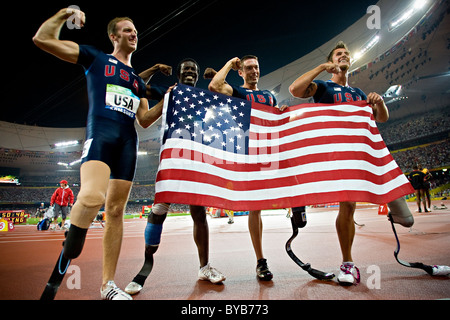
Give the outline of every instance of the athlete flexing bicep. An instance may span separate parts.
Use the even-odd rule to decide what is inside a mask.
[[[320,65],[304,74],[297,79],[290,85],[289,90],[292,95],[296,97],[304,98],[308,98],[314,96],[317,90],[317,84],[313,81],[318,75],[324,71],[331,73],[337,74],[341,71],[338,65],[330,61]]]
[[[233,92],[233,88],[226,82],[226,78],[228,74],[232,69],[236,71],[240,69],[241,61],[239,58],[236,57],[231,59],[215,74],[208,87],[212,91],[221,93],[232,97]]]
[[[145,83],[136,73],[131,64],[131,58],[137,47],[138,40],[137,31],[132,20],[127,17],[115,18],[108,23],[108,36],[114,48],[112,54],[107,54],[92,46],[80,45],[71,41],[63,41],[58,38],[65,21],[74,19],[80,28],[84,25],[85,17],[83,12],[69,8],[60,11],[42,24],[33,39],[36,45],[43,50],[65,61],[81,65],[84,69],[86,78],[89,107],[86,129],[86,140],[84,145],[80,170],[81,187],[71,213],[71,225],[57,262],[42,296],[43,299],[53,299],[66,271],[71,260],[76,258],[81,254],[88,229],[101,207],[104,205],[108,223],[103,234],[103,262],[102,283],[100,292],[102,299],[117,300],[130,300],[131,297],[116,286],[114,281],[123,233],[123,216],[134,178],[137,160],[138,135],[134,124],[136,118],[140,125],[147,127],[159,117],[158,110],[149,109]]]
[[[330,52],[327,58],[327,61],[302,75],[293,82],[289,88],[290,93],[294,96],[300,98],[306,98],[313,97],[315,103],[324,103],[328,104],[359,101],[364,99],[372,107],[374,119],[378,122],[384,122],[388,120],[389,116],[388,110],[382,98],[379,94],[372,92],[367,95],[359,88],[353,88],[348,85],[348,74],[351,64],[350,53],[347,47],[343,42],[339,42]],[[338,281],[343,284],[352,284],[358,282],[360,276],[358,270],[353,264],[352,250],[353,240],[355,236],[355,230],[353,217],[356,206],[355,202],[346,201],[339,204],[339,211],[336,221],[336,228],[341,248],[342,258],[341,272],[338,276]],[[404,198],[399,198],[387,204],[395,222],[401,224],[406,227],[412,227],[414,220],[407,206]],[[327,81],[315,80],[324,70],[331,74],[331,79]]]
[[[63,25],[69,18],[73,18],[78,27],[83,27],[85,23],[85,13],[77,9],[63,8],[56,14],[43,23],[33,38],[34,43],[41,49],[57,57],[62,60],[72,63],[77,63],[79,54],[79,45],[73,41],[61,40],[59,38],[60,32]]]

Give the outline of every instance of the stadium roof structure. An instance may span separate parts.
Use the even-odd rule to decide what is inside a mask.
[[[423,99],[424,94],[430,98],[432,94],[439,99],[438,103],[432,101],[437,108],[448,104],[449,92],[448,81],[450,75],[448,61],[448,41],[450,26],[448,17],[444,19],[442,24],[433,36],[423,40],[427,33],[433,31],[433,22],[438,19],[439,14],[446,15],[448,9],[445,1],[418,0],[414,1],[397,1],[381,0],[376,5],[379,9],[381,19],[379,28],[369,29],[368,24],[374,23],[372,19],[376,13],[368,8],[369,13],[358,20],[346,30],[308,54],[261,78],[259,84],[260,88],[268,89],[277,94],[278,104],[294,105],[307,102],[303,99],[293,98],[289,91],[289,86],[299,76],[325,62],[329,53],[336,43],[341,40],[346,43],[354,59],[359,53],[364,52],[352,65],[350,69],[349,85],[361,88],[365,93],[376,92],[384,96],[386,103],[400,95],[389,96],[389,89],[395,85],[403,87],[402,97]],[[403,61],[402,53],[412,53],[418,55],[427,52],[426,66],[419,71],[412,65],[407,67],[415,69],[404,77],[392,77],[387,80],[385,76],[375,79],[369,75],[395,63],[400,66]],[[317,79],[322,80],[328,80],[332,77],[326,72],[322,72]],[[422,63],[425,59],[421,57],[414,60],[413,64]],[[390,68],[394,73],[396,68]]]
[[[347,44],[351,53],[359,58],[353,62],[350,72],[349,85],[358,87],[367,93],[373,91],[384,95],[386,103],[401,103],[402,99],[416,100],[418,108],[430,108],[448,105],[450,91],[448,87],[449,71],[448,58],[449,21],[446,2],[442,0],[419,0],[413,1],[405,0],[399,1],[381,0],[374,6],[369,7],[367,13],[342,33],[334,37],[316,49],[279,69],[260,78],[259,88],[271,90],[276,94],[279,104],[293,105],[308,102],[303,99],[293,98],[288,89],[290,84],[300,75],[324,62],[330,50],[340,39]],[[81,152],[86,128],[52,128],[22,125],[0,121],[0,149],[44,152]],[[148,148],[157,150],[160,136],[161,119],[147,130],[137,127],[141,143],[151,141],[155,143],[146,144]],[[395,108],[391,113],[391,118],[406,116],[412,110],[408,108]],[[67,140],[79,142],[74,146],[66,146],[62,149],[55,147],[56,143]],[[396,65],[400,58],[399,65],[403,65],[410,61],[401,76],[391,65]],[[331,76],[324,71],[318,78],[327,81]],[[332,26],[332,21],[323,21],[321,27]],[[430,30],[434,33],[429,38]],[[406,68],[410,70],[406,75]],[[441,24],[436,26],[436,21]],[[301,42],[301,36],[297,41]],[[423,105],[429,102],[429,106]],[[439,16],[444,18],[439,20]]]
[[[8,149],[32,151],[55,152],[68,152],[81,151],[85,137],[86,128],[56,128],[33,126],[23,125],[0,121],[0,148]],[[159,140],[160,134],[161,118],[148,129],[143,129],[136,125],[140,141],[155,140]],[[78,143],[58,146],[57,144],[65,141],[69,142],[73,141]]]

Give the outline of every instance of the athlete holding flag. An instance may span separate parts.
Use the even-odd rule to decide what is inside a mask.
[[[326,62],[309,71],[302,75],[293,82],[289,88],[290,92],[294,97],[305,98],[313,97],[315,103],[338,103],[365,100],[372,107],[374,119],[378,122],[386,122],[389,118],[389,112],[382,98],[379,94],[372,92],[367,95],[360,89],[348,86],[348,71],[351,65],[351,58],[350,53],[345,43],[339,41],[329,54]],[[352,247],[355,234],[354,214],[356,207],[356,202],[340,202],[339,207],[339,212],[336,221],[336,228],[339,240],[343,260],[338,277],[339,283],[343,285],[350,285],[359,283],[360,279],[359,269],[354,265],[352,254]],[[408,207],[404,198],[402,197],[387,204],[390,211],[389,215],[392,223],[398,223],[405,227],[411,227],[414,223],[414,219]],[[445,266],[434,266],[433,275],[442,275],[450,272],[449,268]],[[331,79],[327,81],[317,80],[315,78],[325,71],[331,74]]]
[[[258,58],[253,55],[247,55],[241,58],[236,57],[231,59],[219,70],[210,83],[208,88],[212,91],[221,93],[226,95],[257,102],[277,108],[282,112],[288,107],[285,105],[278,107],[276,98],[269,90],[259,90],[258,85],[260,75],[260,71]],[[261,210],[253,210],[249,212],[248,227],[257,261],[256,272],[258,280],[267,281],[272,280],[273,275],[268,266],[266,257],[264,257],[262,245],[263,225],[261,217]],[[241,86],[237,86],[231,85],[226,82],[226,77],[231,70],[238,71],[239,75],[245,83]],[[304,207],[298,207],[304,212]]]

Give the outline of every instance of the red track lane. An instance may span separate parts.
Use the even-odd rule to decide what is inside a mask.
[[[155,256],[155,265],[142,292],[134,296],[135,300],[365,300],[423,300],[450,299],[450,284],[448,276],[432,277],[419,269],[406,268],[397,263],[392,254],[397,244],[386,216],[378,215],[378,206],[358,206],[354,219],[364,227],[357,226],[353,252],[354,259],[361,272],[361,284],[344,288],[335,281],[325,282],[314,279],[295,264],[285,252],[284,245],[293,232],[284,210],[272,211],[263,211],[263,247],[270,269],[275,274],[272,282],[258,282],[255,272],[256,261],[247,227],[247,216],[236,216],[234,224],[227,224],[227,218],[208,218],[210,233],[210,263],[228,277],[221,286],[197,280],[198,258],[192,235],[192,220],[189,216],[168,218],[165,223],[160,247]],[[64,231],[37,231],[35,226],[17,226],[14,231],[0,233],[0,300],[38,300],[49,277],[61,248]],[[450,209],[425,213],[414,213],[415,223],[411,230],[397,225],[401,245],[400,258],[410,262],[418,261],[427,264],[450,265]],[[308,208],[308,223],[292,244],[293,251],[302,261],[311,263],[314,268],[337,274],[341,260],[341,256],[334,224],[338,208]],[[66,276],[56,296],[56,300],[99,300],[102,264],[101,254],[103,229],[98,224],[89,230],[85,247],[80,257],[71,263],[76,270]],[[139,270],[143,261],[145,219],[125,220],[124,239],[115,282],[123,289]],[[75,282],[80,284],[80,289],[68,287]],[[413,213],[416,208],[415,203],[408,203]],[[445,201],[446,206],[450,208],[450,201]],[[440,205],[440,201],[433,201],[434,205]]]

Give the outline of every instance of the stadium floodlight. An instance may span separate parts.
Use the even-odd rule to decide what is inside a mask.
[[[367,52],[371,49],[379,42],[380,38],[380,37],[378,34],[373,37],[354,55],[352,63],[358,60]]]
[[[389,23],[389,31],[393,31],[408,20],[410,18],[418,11],[419,11],[424,7],[427,2],[426,0],[416,0],[412,6],[411,6],[405,11],[394,19]]]
[[[414,4],[414,9],[419,10],[423,8],[427,2],[426,0],[416,0]]]
[[[71,141],[65,141],[56,143],[51,146],[53,148],[61,148],[73,146],[80,144],[78,140],[73,140]]]

